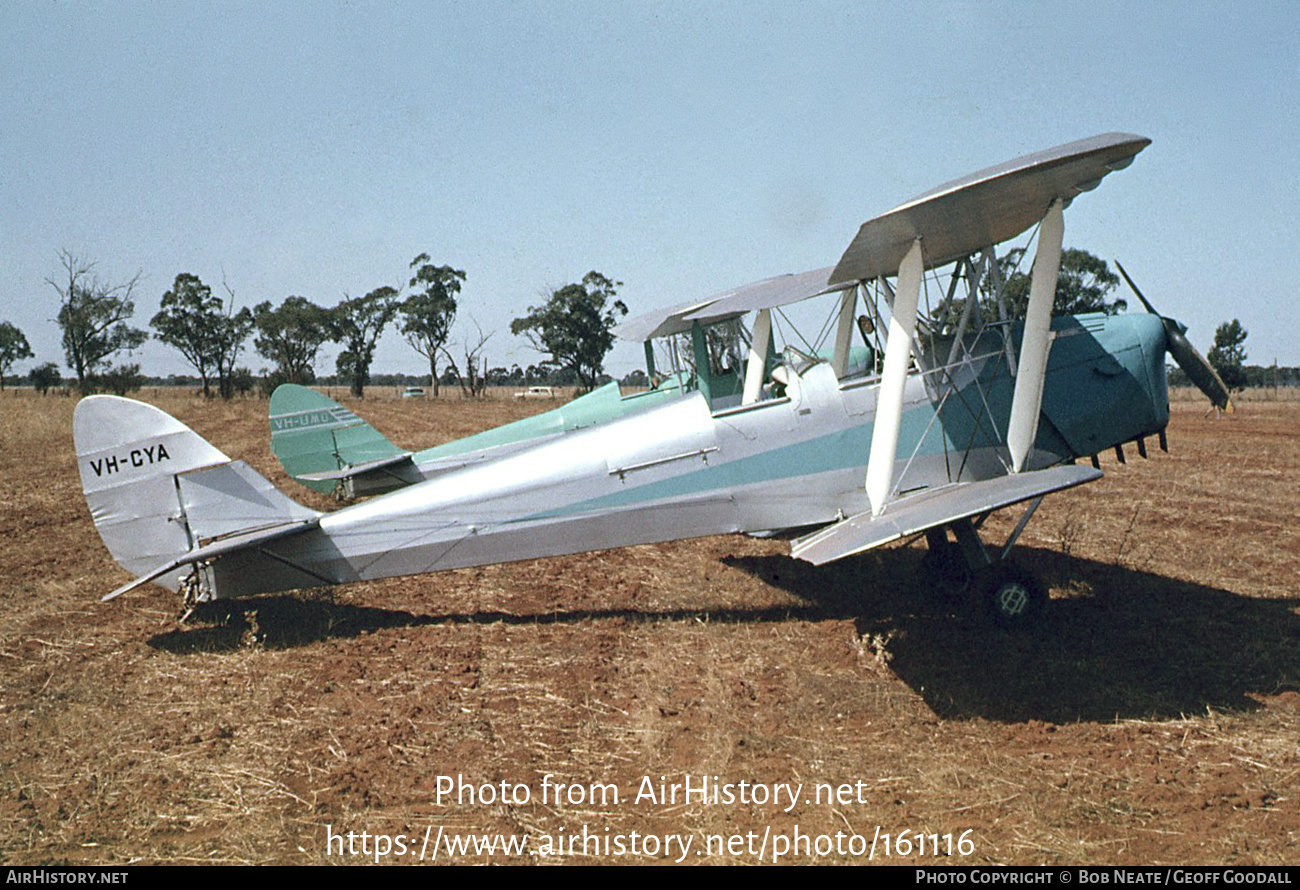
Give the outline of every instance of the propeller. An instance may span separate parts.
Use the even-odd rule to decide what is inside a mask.
[[[1185,336],[1186,326],[1171,318],[1160,315],[1139,289],[1117,259],[1115,264],[1125,281],[1149,313],[1159,316],[1165,328],[1168,351],[1182,370],[1201,392],[1207,396],[1213,405],[1227,413],[1233,412],[1229,389],[1206,359],[1190,342]]]

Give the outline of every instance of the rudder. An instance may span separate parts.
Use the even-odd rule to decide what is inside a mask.
[[[115,560],[133,575],[144,576],[211,541],[236,532],[315,517],[319,514],[293,502],[242,461],[233,461],[184,424],[154,406],[117,396],[90,396],[79,402],[74,414],[74,440],[83,490],[96,528]],[[175,591],[188,569],[178,569],[155,579],[158,583]]]

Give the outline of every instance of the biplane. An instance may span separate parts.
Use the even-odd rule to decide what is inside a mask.
[[[835,267],[773,278],[639,320],[640,332],[690,339],[697,373],[711,367],[706,326],[741,320],[745,352],[736,387],[714,389],[708,372],[688,394],[601,424],[535,442],[325,514],[293,502],[243,462],[231,459],[175,419],[146,404],[104,395],[80,402],[73,422],[79,468],[94,522],[113,557],[136,578],[106,595],[107,600],[152,581],[181,593],[187,603],[726,533],[786,536],[793,556],[821,565],[907,537],[925,535],[934,567],[978,592],[993,619],[1010,627],[1031,622],[1048,599],[1041,584],[1006,558],[1044,496],[1099,479],[1102,472],[1082,460],[1163,434],[1169,418],[1165,357],[1177,323],[1154,314],[1051,316],[1067,204],[1128,164],[1150,141],[1128,134],[1106,134],[1030,155],[946,184],[863,224]],[[997,246],[1032,230],[1036,244],[1025,317],[1017,320],[1006,304]],[[776,343],[786,308],[818,298],[828,301],[829,358],[818,357],[817,344]],[[1002,546],[986,547],[979,532],[990,513],[1021,505],[1021,518]],[[855,365],[849,360],[856,335],[872,357]]]

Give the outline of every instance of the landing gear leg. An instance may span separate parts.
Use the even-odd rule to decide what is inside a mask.
[[[943,600],[957,600],[969,592],[975,577],[975,573],[963,555],[960,547],[949,540],[946,529],[942,527],[926,531],[927,552],[923,558],[922,565],[933,593]]]
[[[1006,561],[1011,550],[1041,501],[1041,497],[1032,500],[1006,543],[996,555],[989,553],[977,531],[988,514],[975,519],[962,519],[950,525],[962,558],[974,582],[972,587],[980,607],[994,623],[1003,628],[1017,630],[1031,628],[1040,617],[1048,601],[1048,595],[1045,587],[1034,575]],[[951,548],[945,529],[935,530],[945,545]],[[933,541],[930,531],[926,536]]]

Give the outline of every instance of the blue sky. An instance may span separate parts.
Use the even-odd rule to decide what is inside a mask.
[[[0,5],[0,318],[22,327],[40,360],[61,360],[53,277],[61,247],[97,261],[102,278],[118,282],[142,270],[135,324],[145,328],[178,272],[195,273],[219,293],[223,275],[242,306],[298,294],[325,305],[406,279],[408,262],[421,251],[467,272],[456,341],[476,322],[492,336],[486,351],[492,365],[533,364],[540,356],[508,333],[509,320],[592,268],[625,283],[620,293],[634,314],[772,275],[834,264],[862,222],[942,182],[1031,151],[1112,130],[1138,133],[1154,140],[1132,165],[1076,201],[1066,215],[1066,244],[1121,260],[1160,309],[1188,323],[1194,344],[1208,350],[1216,324],[1237,316],[1249,331],[1249,362],[1300,365],[1292,294],[1300,274],[1300,45],[1293,3],[1055,3],[1021,2],[820,3],[103,3],[14,1]],[[419,373],[423,360],[390,329],[373,371]],[[187,373],[180,354],[154,341],[135,354],[147,373]],[[635,367],[641,350],[622,346],[607,364],[618,375]],[[335,350],[326,349],[317,371],[332,373]]]

